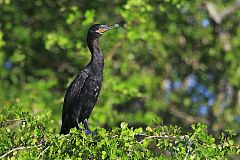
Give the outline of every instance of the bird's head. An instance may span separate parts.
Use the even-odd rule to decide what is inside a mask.
[[[102,34],[109,30],[120,26],[117,24],[111,25],[95,24],[91,26],[88,32],[88,38],[98,39]]]

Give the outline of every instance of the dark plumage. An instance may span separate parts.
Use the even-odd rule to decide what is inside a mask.
[[[60,134],[68,134],[71,128],[75,128],[80,129],[79,123],[83,123],[85,129],[87,134],[91,132],[88,125],[88,119],[96,103],[101,89],[103,78],[104,59],[101,51],[98,46],[98,38],[105,32],[113,28],[118,27],[117,24],[111,26],[98,24],[94,24],[96,25],[91,26],[88,32],[87,40],[87,44],[90,51],[92,55],[90,63],[77,75],[70,85],[65,95],[62,113],[62,125],[61,129]]]

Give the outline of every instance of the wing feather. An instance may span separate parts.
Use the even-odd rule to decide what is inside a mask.
[[[68,107],[75,103],[78,98],[82,88],[83,88],[83,87],[88,76],[88,75],[85,71],[81,71],[75,78],[70,85],[66,93],[64,100],[64,107],[63,105],[64,110],[68,108],[70,108]]]

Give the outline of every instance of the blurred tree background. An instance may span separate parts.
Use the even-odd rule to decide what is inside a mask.
[[[149,125],[155,119],[166,125],[171,124],[180,126],[188,130],[193,123],[204,122],[209,126],[209,132],[217,136],[223,129],[230,129],[238,134],[240,130],[240,28],[240,0],[226,0],[209,1],[201,0],[105,0],[96,0],[92,1],[86,0],[60,0],[56,1],[40,0],[31,1],[27,0],[0,0],[0,106],[19,105],[34,115],[51,112],[54,119],[54,125],[59,130],[61,122],[61,113],[64,94],[69,84],[75,76],[90,61],[90,54],[86,45],[86,36],[89,26],[95,23],[111,24],[118,23],[124,27],[107,32],[100,40],[100,45],[105,58],[104,82],[99,100],[90,119],[91,127],[100,126],[107,128],[118,125],[123,121],[128,122],[130,126],[136,127]]]

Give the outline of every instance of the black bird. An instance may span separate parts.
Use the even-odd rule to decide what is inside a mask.
[[[110,25],[95,24],[90,27],[88,32],[87,39],[87,44],[90,51],[92,55],[90,63],[77,75],[70,85],[65,95],[62,113],[62,125],[61,129],[60,134],[68,134],[71,128],[75,127],[80,130],[81,130],[79,123],[83,123],[85,129],[87,134],[92,133],[88,125],[88,120],[91,113],[98,99],[102,84],[103,80],[104,57],[98,45],[98,38],[105,32],[111,29],[119,26],[118,24]]]

